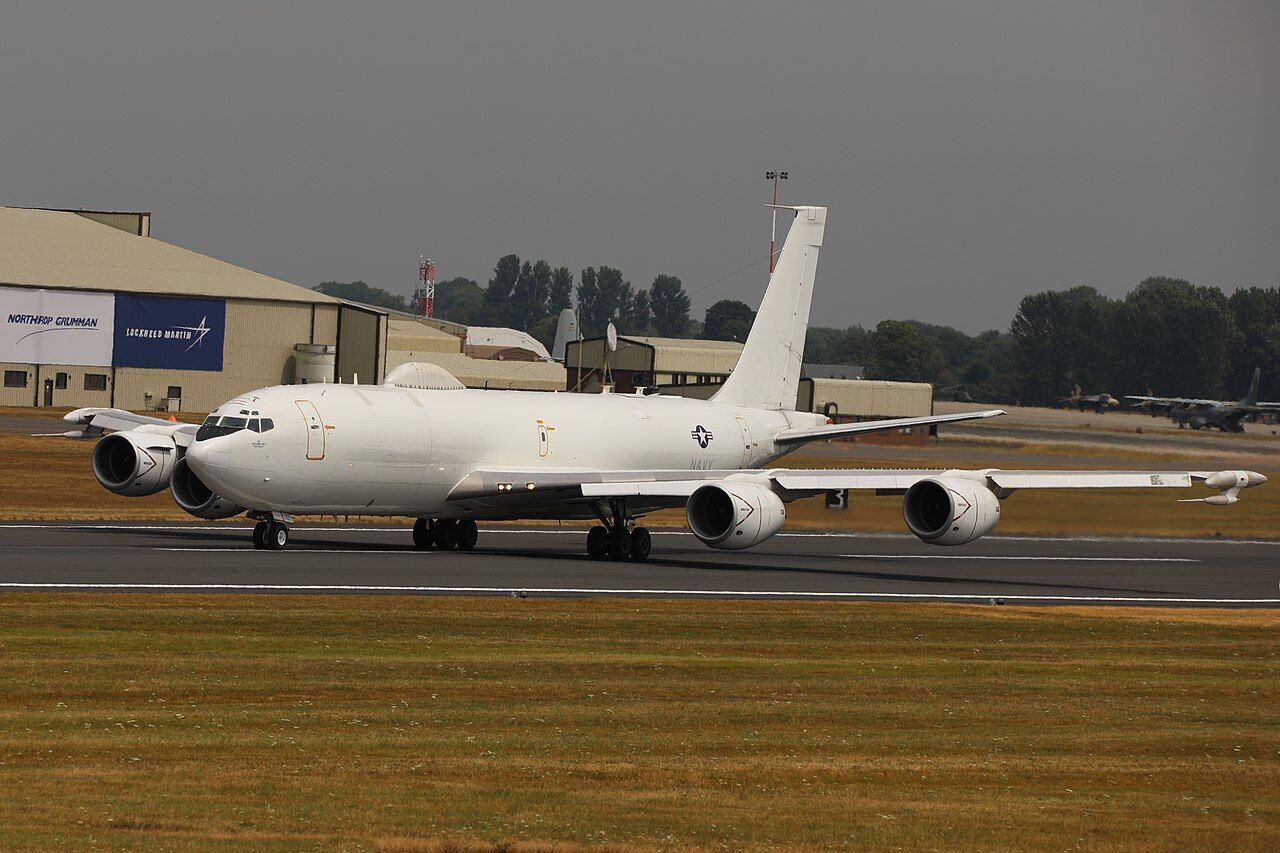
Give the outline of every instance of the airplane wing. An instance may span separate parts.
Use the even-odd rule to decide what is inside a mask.
[[[491,506],[507,501],[531,504],[573,503],[615,497],[686,498],[700,487],[712,482],[752,482],[775,487],[791,499],[837,490],[870,490],[882,495],[901,494],[921,480],[938,477],[979,481],[1003,497],[1018,489],[1140,488],[1187,488],[1198,482],[1233,496],[1241,489],[1266,483],[1264,475],[1246,471],[1147,471],[872,469],[763,469],[759,470],[659,471],[572,471],[550,472],[480,470],[461,481],[451,494],[449,501],[472,501]]]
[[[1125,395],[1126,400],[1151,403],[1168,406],[1177,405],[1232,405],[1221,401],[1185,398],[1173,398],[1133,395]]]
[[[988,410],[984,411],[860,422],[856,423],[830,424],[811,428],[788,430],[777,435],[774,440],[779,445],[794,444],[826,439],[844,437],[874,432],[888,431],[919,426],[989,418],[1004,415],[1004,410]]]
[[[62,419],[68,422],[80,427],[61,434],[71,438],[96,438],[106,433],[126,431],[146,427],[148,432],[169,432],[179,446],[189,446],[194,439],[198,426],[111,408],[80,408],[67,413]]]

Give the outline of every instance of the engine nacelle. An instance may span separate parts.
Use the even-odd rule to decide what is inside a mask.
[[[786,519],[785,506],[779,497],[767,487],[752,483],[730,481],[722,484],[708,484],[697,489],[690,497],[686,506],[686,515],[691,531],[705,544],[716,549],[737,550],[752,547],[778,532]]]
[[[914,483],[907,491],[903,504],[903,517],[910,531],[924,542],[936,545],[961,545],[975,540],[991,531],[999,520],[1000,510],[999,500],[983,483],[957,478],[927,478]]]
[[[214,520],[228,518],[244,512],[245,508],[238,506],[214,492],[199,479],[184,456],[175,464],[170,481],[170,489],[175,502],[181,509],[196,517],[208,520]]]
[[[177,455],[176,447],[170,435],[153,433],[142,430],[130,430],[106,435],[97,442],[92,454],[92,465],[95,476],[102,486],[112,492],[130,497],[151,495],[167,488]]]

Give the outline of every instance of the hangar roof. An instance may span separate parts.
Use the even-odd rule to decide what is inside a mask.
[[[461,339],[436,327],[402,315],[393,314],[390,318],[387,348],[393,351],[407,351],[459,353],[462,349]]]
[[[660,372],[727,374],[734,368],[741,354],[744,344],[731,341],[688,339],[627,335],[627,339],[654,347],[655,354],[653,369]]]
[[[69,212],[0,207],[0,283],[41,287],[338,304],[342,300],[149,237],[141,237]]]
[[[445,352],[392,350],[388,352],[388,370],[400,364],[417,361],[435,364],[445,369],[469,388],[563,391],[566,386],[566,371],[562,365],[552,362],[503,361],[476,359],[459,352]]]

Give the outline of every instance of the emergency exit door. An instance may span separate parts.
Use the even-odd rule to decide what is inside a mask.
[[[307,427],[306,452],[306,459],[314,461],[322,460],[325,455],[326,429],[320,414],[312,402],[298,399],[295,403],[301,412]]]

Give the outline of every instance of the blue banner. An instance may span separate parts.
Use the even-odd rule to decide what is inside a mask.
[[[114,342],[113,365],[120,367],[132,367],[218,371],[222,369],[226,309],[224,300],[131,295],[117,292],[115,304]]]

